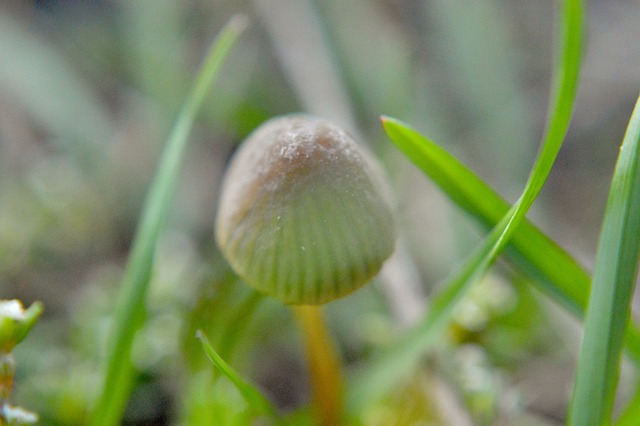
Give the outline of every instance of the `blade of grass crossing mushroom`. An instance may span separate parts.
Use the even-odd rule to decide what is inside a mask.
[[[131,387],[132,366],[130,356],[131,349],[135,333],[142,325],[145,311],[144,304],[150,278],[156,243],[172,200],[189,134],[199,108],[222,64],[224,59],[245,25],[245,17],[235,16],[219,34],[196,78],[195,83],[180,112],[165,146],[146,200],[123,278],[122,287],[118,296],[113,329],[108,351],[104,382],[88,424],[95,426],[107,426],[119,424]]]
[[[611,186],[596,256],[591,293],[584,323],[584,335],[579,357],[572,401],[569,412],[569,424],[582,426],[610,424],[618,379],[624,332],[630,316],[630,306],[637,272],[640,247],[640,98],[633,113],[620,151]]]
[[[363,380],[354,383],[348,401],[351,409],[358,410],[382,395],[414,367],[425,347],[429,345],[439,326],[445,324],[449,313],[453,311],[453,306],[462,296],[464,291],[483,276],[512,237],[536,198],[546,179],[564,139],[571,117],[577,86],[582,48],[582,2],[578,0],[566,0],[561,4],[560,46],[557,64],[554,74],[553,100],[550,112],[550,117],[541,149],[521,197],[509,210],[462,269],[434,300],[435,304],[415,329],[396,344],[394,349],[375,361],[394,368],[376,368],[359,377]],[[388,125],[391,121],[385,118],[383,124],[388,132]],[[393,132],[388,135],[395,142]]]

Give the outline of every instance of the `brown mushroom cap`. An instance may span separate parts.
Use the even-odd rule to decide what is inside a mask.
[[[358,146],[350,135],[327,121],[308,115],[292,115],[268,120],[251,134],[233,158],[224,180],[216,225],[216,237],[221,250],[235,271],[249,284],[258,290],[289,304],[321,304],[349,294],[370,280],[380,269],[384,260],[392,253],[396,234],[393,211],[388,188],[381,172],[371,157]]]

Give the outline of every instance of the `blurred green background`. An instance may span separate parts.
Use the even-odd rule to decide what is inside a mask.
[[[196,371],[208,367],[192,338],[196,326],[210,327],[223,343],[232,318],[245,324],[234,365],[261,384],[285,411],[307,401],[304,366],[294,327],[282,306],[269,302],[248,319],[247,289],[232,278],[213,242],[213,224],[221,174],[236,145],[265,118],[302,110],[329,118],[348,129],[379,156],[394,186],[402,232],[396,255],[373,285],[329,306],[334,331],[348,362],[356,364],[375,346],[388,342],[423,310],[426,299],[483,236],[478,227],[440,194],[384,137],[378,119],[382,113],[407,121],[456,155],[513,203],[523,187],[544,127],[552,67],[555,2],[475,0],[224,1],[220,0],[48,1],[5,0],[0,2],[0,298],[44,302],[45,315],[17,352],[18,372],[15,402],[41,414],[42,424],[80,424],[96,389],[113,303],[138,217],[160,150],[210,41],[233,14],[246,13],[250,24],[228,59],[195,127],[168,227],[161,237],[149,300],[148,324],[135,341],[134,355],[139,377],[127,414],[126,424],[175,424],[184,420]],[[444,425],[462,407],[480,424],[557,424],[564,416],[579,337],[578,323],[530,290],[518,272],[501,263],[461,307],[449,339],[454,356],[434,355],[426,382]],[[640,85],[640,2],[631,0],[590,1],[587,48],[573,123],[554,170],[529,217],[588,267],[592,261],[615,157]],[[391,399],[371,415],[385,425],[385,413],[403,405]],[[423,391],[413,382],[400,395]]]

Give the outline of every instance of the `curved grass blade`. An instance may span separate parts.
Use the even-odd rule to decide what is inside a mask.
[[[508,211],[510,206],[499,194],[451,154],[404,123],[385,117],[383,123],[386,133],[401,151],[446,193],[447,197],[489,229],[493,228]],[[581,315],[587,303],[590,278],[587,272],[561,247],[525,218],[514,234],[506,251],[508,258],[524,271],[539,280],[542,292],[549,293],[562,305],[577,315]]]
[[[417,327],[394,346],[393,350],[374,361],[375,369],[362,376],[360,382],[355,383],[348,401],[352,410],[360,410],[364,404],[374,400],[395,384],[395,380],[404,376],[411,371],[426,347],[433,342],[433,335],[445,324],[454,305],[462,296],[464,291],[483,276],[513,236],[542,187],[554,162],[565,136],[571,117],[576,92],[580,66],[583,27],[582,22],[583,11],[581,0],[565,0],[562,5],[562,17],[559,59],[555,72],[554,94],[550,118],[541,149],[521,197],[493,229],[478,250],[476,250],[464,267],[434,300],[434,304]],[[411,145],[414,141],[410,139],[395,140],[394,122],[387,118],[383,118],[383,124],[389,136],[401,150],[405,144]]]
[[[573,396],[569,412],[569,424],[582,426],[610,424],[618,379],[624,332],[630,317],[630,305],[638,269],[640,247],[640,98],[637,102],[621,147],[611,186],[596,256],[591,293],[584,323],[584,336],[579,357]]]
[[[103,387],[91,416],[89,424],[95,426],[106,426],[118,424],[124,410],[131,386],[132,367],[130,353],[135,333],[142,325],[144,314],[144,304],[149,282],[157,239],[164,223],[177,182],[181,164],[190,131],[198,110],[225,57],[243,29],[245,20],[239,16],[233,18],[220,33],[197,76],[196,81],[180,112],[163,152],[155,177],[148,194],[130,254],[117,304],[113,334],[109,349]]]
[[[405,155],[409,158],[445,192],[448,197],[487,228],[494,226],[508,211],[509,205],[500,195],[448,152],[407,125],[394,119],[384,118],[384,125],[387,133]],[[541,291],[580,318],[584,315],[589,295],[591,278],[582,266],[561,247],[526,218],[516,231],[505,251],[508,259],[533,278]],[[634,362],[640,364],[640,331],[635,323],[630,323],[625,336],[625,346],[628,354]]]
[[[483,275],[506,246],[520,224],[525,218],[527,212],[537,197],[553,165],[564,140],[570,122],[578,84],[583,34],[583,9],[581,0],[566,0],[562,6],[562,14],[560,60],[554,76],[554,96],[550,117],[539,155],[534,165],[522,195],[505,216],[492,231],[488,238],[495,241],[490,249],[482,260],[478,262],[478,268],[470,280],[475,281]]]
[[[250,406],[258,413],[279,421],[279,417],[275,408],[267,398],[256,388],[244,379],[218,355],[203,332],[199,329],[195,335],[201,342],[204,350],[210,360],[234,385]]]

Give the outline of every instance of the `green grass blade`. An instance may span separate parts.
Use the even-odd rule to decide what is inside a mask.
[[[592,288],[584,324],[585,332],[578,362],[574,391],[569,413],[569,424],[582,426],[610,424],[619,372],[624,331],[630,317],[630,305],[637,273],[640,246],[640,98],[633,113],[620,151],[611,186],[600,237],[594,270]]]
[[[553,165],[564,140],[571,118],[578,83],[582,50],[583,28],[583,9],[581,0],[567,0],[563,2],[561,14],[562,18],[559,57],[558,65],[554,74],[554,96],[548,124],[545,137],[542,144],[541,150],[535,163],[522,195],[502,221],[498,224],[490,236],[497,234],[495,243],[482,261],[480,261],[477,275],[481,276],[488,268],[507,244],[520,224],[524,219],[528,210],[538,195]]]
[[[204,350],[210,360],[234,385],[247,402],[257,413],[268,416],[273,419],[280,420],[275,408],[271,403],[260,391],[247,381],[242,378],[238,373],[223,360],[213,348],[207,338],[201,330],[197,330],[196,336],[201,342]]]
[[[91,416],[89,424],[96,426],[101,425],[105,426],[118,424],[124,410],[131,386],[132,369],[130,351],[135,333],[142,324],[145,310],[144,306],[157,239],[166,217],[177,182],[181,164],[190,131],[199,108],[226,55],[244,27],[244,19],[235,16],[220,33],[197,76],[196,81],[180,112],[161,157],[154,180],[150,188],[125,272],[116,310],[114,328],[108,355],[103,387]]]
[[[501,196],[473,172],[448,152],[407,125],[394,119],[384,118],[383,122],[386,133],[400,150],[409,158],[460,207],[476,219],[486,228],[492,229],[506,214],[511,206]],[[590,281],[588,273],[564,250],[529,221],[525,219],[513,236],[506,253],[510,260],[538,280],[544,292],[552,294],[556,301],[580,316],[586,306]]]
[[[480,247],[456,276],[445,286],[443,291],[434,299],[434,304],[414,331],[409,333],[390,351],[374,361],[375,368],[363,375],[360,381],[355,383],[347,398],[351,409],[358,410],[366,403],[370,402],[392,387],[395,381],[411,371],[426,347],[433,341],[433,337],[446,322],[455,304],[462,296],[465,290],[482,277],[511,239],[537,196],[546,179],[564,139],[570,120],[577,87],[582,47],[582,4],[580,0],[566,0],[562,5],[562,17],[559,58],[558,65],[555,71],[554,94],[549,122],[540,152],[521,197],[493,229]],[[397,126],[404,127],[398,122],[383,117],[383,126],[394,143],[402,150],[408,146],[413,154],[426,146],[414,146],[415,138],[396,138],[399,134]],[[417,163],[429,160],[419,155],[408,157]]]
[[[509,205],[500,195],[448,152],[407,125],[394,119],[384,118],[384,125],[387,133],[405,155],[409,158],[445,192],[449,198],[487,228],[493,227],[508,211]],[[535,278],[540,290],[577,316],[582,317],[587,304],[591,280],[589,274],[581,267],[577,261],[529,221],[525,219],[514,234],[506,251],[507,257],[523,271]],[[640,332],[633,322],[625,334],[625,344],[628,354],[635,363],[640,363]]]

